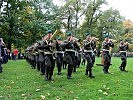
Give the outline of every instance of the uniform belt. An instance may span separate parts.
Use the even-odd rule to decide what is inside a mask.
[[[52,54],[54,53],[48,52],[44,52],[44,54]]]
[[[36,55],[36,53],[33,53],[33,55]]]
[[[64,50],[66,51],[75,52],[75,50],[69,49]]]
[[[64,50],[67,51],[75,53],[75,56],[78,56],[78,52],[75,50],[69,49]]]
[[[127,52],[125,51],[119,51],[122,52]]]
[[[62,51],[56,51],[54,52],[56,57],[57,57],[57,52],[59,54],[63,54],[63,58],[64,56],[64,52]]]
[[[43,51],[42,50],[38,50],[39,53],[43,53]]]
[[[54,53],[59,53],[63,54],[65,52],[61,51],[57,51]]]
[[[84,52],[92,52],[92,50],[84,50]]]
[[[102,50],[104,51],[108,51],[110,50],[104,49]]]

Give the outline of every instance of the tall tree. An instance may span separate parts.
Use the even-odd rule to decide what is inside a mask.
[[[84,31],[92,31],[93,28],[97,26],[96,25],[97,21],[102,14],[103,13],[101,9],[100,9],[102,5],[108,3],[104,0],[91,0],[87,7],[87,11],[85,15],[85,21],[83,27],[86,26],[86,30]]]
[[[1,29],[5,31],[2,31],[2,34],[5,34],[6,37],[3,37],[7,40],[8,40],[7,44],[8,49],[11,49],[11,45],[14,41],[13,37],[14,38],[19,35],[17,33],[19,32],[18,21],[19,23],[18,18],[19,17],[18,13],[21,9],[22,8],[22,4],[20,4],[24,1],[14,0],[5,0],[4,3],[5,5],[3,7],[3,11],[0,13],[2,14],[1,19],[2,20],[1,23],[2,21],[1,25]],[[7,30],[4,30],[5,29]]]
[[[58,21],[56,20],[56,16],[57,16],[59,12],[57,14],[58,8],[58,7],[53,4],[52,1],[53,0],[26,0],[28,1],[22,0],[6,0],[4,4],[5,4],[4,9],[2,12],[2,14],[0,16],[1,21],[0,26],[1,33],[8,46],[9,49],[11,49],[11,45],[12,43],[16,45],[15,46],[19,47],[27,45],[29,45],[37,40],[41,38],[41,34],[44,33],[45,33],[46,30],[51,29],[54,31],[58,27],[60,27],[60,25]]]
[[[99,28],[98,32],[102,33],[101,34],[99,37],[102,37],[102,34],[103,32],[107,32],[111,34],[110,35],[113,37],[111,38],[116,38],[117,39],[120,35],[121,34],[122,34],[124,30],[123,29],[123,21],[124,19],[120,14],[118,10],[115,10],[111,8],[107,10],[102,13],[102,17],[101,15],[100,18],[98,20],[97,25],[98,23],[98,28]]]
[[[79,21],[83,15],[84,15],[86,11],[86,7],[88,3],[89,2],[86,2],[90,0],[66,0],[64,4],[65,5],[60,8],[61,12],[61,18],[67,32],[68,31],[72,31],[74,34],[75,37],[78,30],[79,22]]]

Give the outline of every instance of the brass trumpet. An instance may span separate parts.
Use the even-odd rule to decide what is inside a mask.
[[[50,40],[55,40],[57,38],[55,37],[61,36],[63,39],[65,36],[65,34],[60,30],[56,30],[52,36],[51,36]]]

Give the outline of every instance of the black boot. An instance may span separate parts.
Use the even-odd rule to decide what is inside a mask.
[[[46,72],[45,79],[47,82],[48,80],[48,74]]]
[[[76,72],[76,68],[74,68],[73,72]]]
[[[72,79],[72,76],[67,76],[67,79]]]
[[[92,68],[89,72],[89,77],[91,78],[95,78],[95,77],[92,73]]]
[[[76,65],[74,65],[73,70],[73,72],[76,72]]]
[[[49,81],[52,81],[52,75],[49,76]]]
[[[109,66],[107,66],[107,71],[106,69],[107,74],[110,74],[109,70]]]
[[[125,72],[129,72],[126,70],[125,71],[125,67],[123,67],[123,71]]]
[[[105,68],[103,68],[103,72],[106,74],[107,73]]]
[[[2,70],[2,66],[0,69],[0,73],[4,72]]]
[[[103,71],[106,75],[107,74],[109,73],[108,70],[107,66],[104,66]]]
[[[88,71],[87,69],[85,75],[89,76],[88,75]]]
[[[120,71],[124,71],[123,70],[121,66],[119,67]]]

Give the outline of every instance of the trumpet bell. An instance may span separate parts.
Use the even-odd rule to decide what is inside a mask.
[[[66,37],[65,36],[65,34],[60,30],[56,30],[52,36],[51,36],[50,40],[52,40],[56,39],[56,37],[60,36],[62,38]]]

